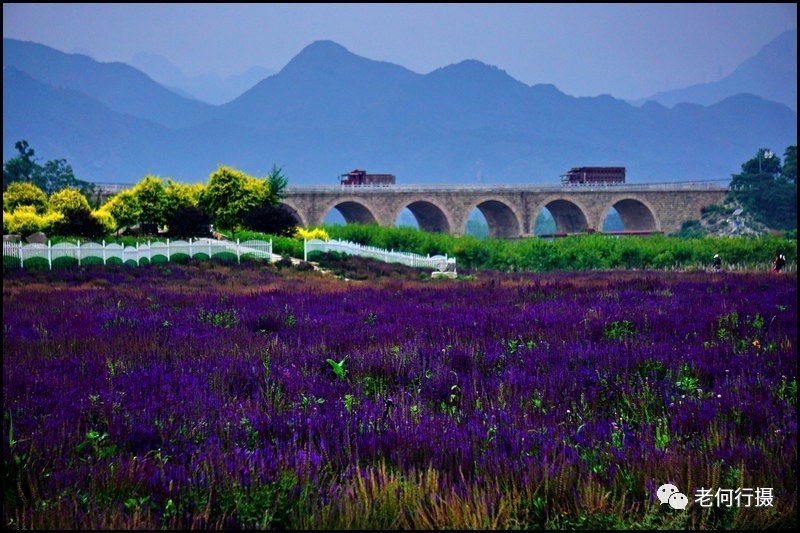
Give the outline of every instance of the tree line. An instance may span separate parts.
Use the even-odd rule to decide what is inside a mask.
[[[264,179],[255,177],[233,168],[221,166],[210,175],[206,184],[184,184],[148,174],[130,189],[120,192],[101,205],[91,205],[89,198],[94,191],[93,185],[75,179],[70,167],[63,162],[49,162],[40,167],[33,159],[34,152],[24,140],[16,144],[20,155],[4,163],[3,220],[4,234],[18,234],[24,237],[36,232],[73,237],[96,238],[122,232],[151,236],[162,235],[179,238],[211,236],[214,227],[235,231],[245,229],[278,235],[291,235],[296,227],[296,221],[286,207],[281,204],[288,181],[281,168],[275,165]],[[47,169],[63,169],[63,174],[54,174]]]

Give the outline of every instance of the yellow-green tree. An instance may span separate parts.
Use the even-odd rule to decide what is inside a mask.
[[[49,203],[50,209],[68,216],[71,213],[78,211],[91,211],[88,200],[81,192],[76,189],[69,188],[65,188],[51,195]]]
[[[167,218],[169,203],[169,199],[165,188],[161,178],[147,174],[142,180],[133,187],[132,193],[137,199],[140,210],[140,217],[139,222],[145,231],[149,233],[156,231],[157,227],[165,224]]]
[[[103,209],[99,209],[91,212],[91,216],[96,220],[99,225],[103,230],[103,234],[109,235],[115,232],[118,228],[117,223],[111,214],[107,211],[101,210]]]
[[[184,184],[173,181],[171,178],[167,178],[167,185],[165,189],[168,204],[167,211],[172,213],[181,208],[190,207],[198,207],[201,195],[205,187],[202,183],[192,184]]]
[[[42,190],[31,183],[27,182],[12,182],[3,194],[3,207],[4,211],[13,212],[18,206],[32,206],[37,214],[42,214],[47,210],[48,202],[47,196]]]
[[[199,205],[205,212],[209,214],[214,224],[222,228],[233,230],[239,229],[242,224],[242,215],[253,208],[270,204],[270,190],[266,179],[259,179],[248,175],[241,171],[221,165],[215,172],[210,175],[208,183],[200,196]]]
[[[100,207],[99,211],[108,213],[117,224],[117,229],[127,226],[132,226],[138,223],[141,217],[141,210],[137,196],[133,194],[133,190],[125,190],[112,197],[104,204]]]
[[[65,217],[60,213],[52,211],[42,214],[37,213],[34,207],[29,205],[20,205],[12,212],[3,211],[3,226],[4,234],[18,234],[24,237],[39,231],[49,234],[53,232],[53,228],[58,224],[62,222]]]

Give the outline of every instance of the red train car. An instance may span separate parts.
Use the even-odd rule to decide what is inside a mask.
[[[561,175],[561,181],[562,185],[610,185],[625,184],[626,167],[574,167],[568,172]]]
[[[390,174],[370,174],[363,170],[355,169],[352,171],[339,176],[340,183],[343,185],[358,186],[387,186],[394,185],[396,179],[394,175]]]

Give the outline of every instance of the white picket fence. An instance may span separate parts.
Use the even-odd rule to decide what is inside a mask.
[[[25,261],[34,258],[46,259],[51,270],[55,259],[66,257],[76,259],[79,266],[86,258],[99,258],[105,264],[114,257],[124,263],[132,261],[139,265],[142,258],[152,262],[153,257],[162,256],[168,261],[177,254],[187,255],[191,258],[202,254],[209,258],[221,253],[235,254],[239,263],[243,257],[271,260],[275,259],[272,249],[272,241],[249,240],[242,242],[225,241],[205,238],[190,240],[181,240],[140,244],[133,246],[124,246],[116,243],[90,242],[73,244],[64,242],[52,245],[49,240],[47,244],[12,242],[3,241],[3,251],[4,265],[10,259],[17,259],[20,268],[24,268]]]
[[[163,256],[168,262],[176,255],[185,255],[189,257],[203,256],[209,258],[222,253],[235,254],[239,263],[243,256],[271,261],[279,258],[273,254],[272,241],[250,240],[239,242],[203,238],[160,242],[150,242],[133,246],[125,246],[115,243],[80,242],[76,244],[64,242],[52,245],[50,241],[46,244],[13,242],[3,241],[4,264],[19,264],[19,268],[24,268],[27,260],[35,258],[46,260],[51,270],[54,260],[65,257],[76,259],[78,266],[87,258],[101,259],[104,265],[114,258],[124,264],[133,261],[137,266],[145,258],[151,263],[154,257]],[[416,254],[382,249],[346,241],[311,239],[304,242],[304,259],[307,260],[309,252],[315,251],[343,253],[371,258],[386,262],[399,263],[413,267],[430,268],[442,271],[455,271],[456,258],[445,255],[424,256]]]
[[[456,258],[445,255],[424,256],[406,252],[390,251],[347,241],[310,239],[304,242],[304,258],[307,262],[309,252],[315,251],[326,252],[337,252],[371,258],[386,262],[403,264],[412,267],[433,268],[443,272],[448,270],[455,271]]]

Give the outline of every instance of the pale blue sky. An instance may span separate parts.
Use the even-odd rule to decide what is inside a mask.
[[[321,39],[333,40],[357,55],[398,64],[422,74],[467,59],[475,59],[502,69],[525,84],[550,83],[574,97],[607,94],[632,100],[662,91],[720,79],[783,32],[797,27],[797,4],[731,4],[3,4],[3,36],[45,44],[62,51],[88,53],[98,61],[128,61],[140,51],[164,56],[189,76],[213,71],[223,76],[237,74],[257,65],[279,70],[308,44]]]

